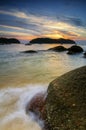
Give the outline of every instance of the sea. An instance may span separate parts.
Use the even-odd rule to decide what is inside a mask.
[[[72,55],[68,55],[67,52],[61,52],[47,51],[49,48],[57,46],[57,44],[44,44],[40,45],[40,44],[29,45],[27,46],[23,44],[12,44],[10,45],[0,45],[0,130],[42,130],[43,128],[43,121],[39,120],[34,120],[36,119],[34,114],[31,114],[31,112],[26,113],[26,107],[28,103],[29,105],[30,100],[38,93],[43,92],[47,92],[47,89],[50,82],[56,78],[69,71],[79,67],[84,66],[86,65],[86,58],[83,57],[83,53],[79,54]],[[27,51],[25,50],[37,50],[37,53],[23,53],[23,51]],[[80,43],[79,45],[86,51],[86,44],[84,44]],[[62,45],[68,48],[73,45],[69,44]]]

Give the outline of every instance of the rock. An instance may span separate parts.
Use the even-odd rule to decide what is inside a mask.
[[[26,43],[25,46],[29,45],[33,45],[30,43]]]
[[[40,118],[44,119],[45,115],[44,113],[45,111],[44,112],[45,106],[45,101],[46,93],[39,93],[37,94],[33,97],[28,105],[27,105],[26,109],[26,113],[28,113],[28,111],[30,111],[34,113],[34,114]]]
[[[84,52],[84,58],[86,58],[86,52]]]
[[[69,48],[67,54],[72,54],[79,53],[83,52],[83,48],[79,47],[81,46],[74,45],[73,46]]]
[[[16,44],[20,44],[20,41],[14,38],[9,38],[11,39],[5,38],[0,38],[0,45],[7,44],[11,44],[15,43]]]
[[[70,50],[70,51],[67,52],[67,54],[71,55],[76,53],[74,52]]]
[[[33,50],[25,50],[27,51],[23,51],[23,53],[37,53],[37,51]]]
[[[11,43],[15,43],[19,44],[21,42],[19,40],[14,38],[11,38],[7,40],[9,41],[7,42]]]
[[[46,38],[36,38],[31,40],[28,45],[31,44],[49,44],[47,43],[52,44],[54,43],[55,45],[55,43],[60,44],[75,44],[75,41],[68,39],[61,38],[57,39],[48,38],[44,37]]]
[[[46,111],[46,123],[49,128],[48,130],[86,130],[86,66],[79,68],[75,70],[69,72],[63,75],[51,82],[48,88],[48,94],[46,99],[46,103],[45,107]]]
[[[48,49],[49,50],[60,52],[68,50],[64,47],[62,46],[56,46],[56,47]]]

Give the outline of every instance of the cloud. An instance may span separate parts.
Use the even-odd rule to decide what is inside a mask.
[[[4,34],[20,37],[20,36],[24,37],[23,36],[27,37],[32,36],[49,36],[53,38],[55,37],[56,38],[62,37],[69,38],[78,38],[84,36],[85,38],[86,30],[84,27],[84,25],[81,19],[77,18],[71,17],[66,16],[62,17],[61,16],[56,18],[55,16],[49,17],[51,16],[35,15],[37,14],[26,13],[22,11],[14,10],[7,11],[1,10],[0,13],[1,15],[5,15],[6,16],[6,20],[5,18],[0,20],[0,27],[2,28],[1,33],[1,34],[5,35]],[[10,20],[9,18],[10,16]]]
[[[21,31],[22,32],[31,33],[35,35],[36,34],[41,32],[38,30],[38,27],[37,29],[35,25],[32,25],[28,23],[18,20],[0,20],[0,27],[2,27],[2,31],[4,27],[4,29],[8,28],[10,30],[15,30],[20,32]]]
[[[67,17],[66,16],[65,21],[69,22],[74,25],[77,26],[81,27],[79,26],[83,27],[86,27],[86,24],[79,18],[71,17]]]
[[[0,14],[13,16],[21,19],[24,19],[29,20],[27,21],[33,23],[38,24],[36,23],[41,24],[42,24],[42,23],[47,21],[47,16],[39,16],[41,15],[37,16],[39,15],[35,15],[28,13],[28,14],[24,12],[20,11],[22,12],[14,10],[8,11],[0,10]]]
[[[10,26],[4,25],[0,25],[1,30],[8,29],[10,29],[10,31],[14,31],[13,30],[17,32],[18,32],[22,31],[20,32],[30,34],[34,34],[38,33],[34,30],[26,29],[20,27]]]
[[[76,17],[68,16],[57,16],[57,19],[67,23],[69,23],[75,26],[84,27],[86,27],[86,23],[83,22],[82,19]]]
[[[9,11],[0,10],[0,14],[9,15],[21,18],[26,18],[27,20],[28,16],[23,12],[13,10]]]
[[[75,25],[76,26],[85,26],[85,25],[82,21],[82,20],[78,18],[72,18],[74,17],[70,18],[69,17],[69,21]]]

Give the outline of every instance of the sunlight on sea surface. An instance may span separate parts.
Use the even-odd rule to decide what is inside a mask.
[[[44,45],[40,45],[35,45],[28,46],[22,45],[0,45],[0,130],[20,130],[18,129],[25,130],[35,130],[41,130],[40,121],[38,121],[38,123],[33,120],[31,116],[26,114],[26,105],[35,94],[40,92],[42,91],[46,91],[49,83],[54,79],[59,76],[69,71],[78,67],[86,65],[86,59],[84,58],[82,52],[81,54],[71,55],[67,55],[66,52],[43,51],[40,50],[47,50],[49,48],[56,46],[56,44],[51,45],[47,45],[43,44]],[[27,54],[21,52],[26,50],[39,50],[37,53],[31,54]],[[86,45],[82,45],[82,46],[86,51]],[[72,45],[65,45],[67,48]]]
[[[38,53],[32,54],[26,54],[22,53],[22,51],[30,49],[36,50],[40,50],[44,49],[45,50],[51,47],[52,46],[56,46],[55,44],[53,45],[34,45],[30,46],[18,45],[7,45],[0,46],[0,88],[9,86],[13,86],[17,87],[18,86],[22,86],[26,84],[40,84],[48,83],[54,79],[58,76],[62,75],[62,74],[80,66],[82,66],[86,64],[86,60],[82,57],[82,54],[80,54],[72,56],[66,54],[66,52],[61,52],[61,53],[49,51],[38,51]],[[68,44],[67,46],[69,46]]]

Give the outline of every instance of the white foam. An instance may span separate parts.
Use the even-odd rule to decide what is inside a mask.
[[[29,103],[29,102],[35,94],[42,92],[46,92],[47,88],[47,85],[30,85],[26,86],[22,88],[12,88],[2,89],[0,92],[0,116],[1,114],[0,119],[0,130],[14,130],[15,127],[15,130],[20,130],[18,129],[25,130],[34,130],[35,127],[35,130],[41,130],[40,124],[43,124],[41,123],[43,122],[39,121],[39,125],[36,121],[32,119],[34,118],[32,114],[31,116],[31,112],[28,116],[25,111],[27,103]]]

